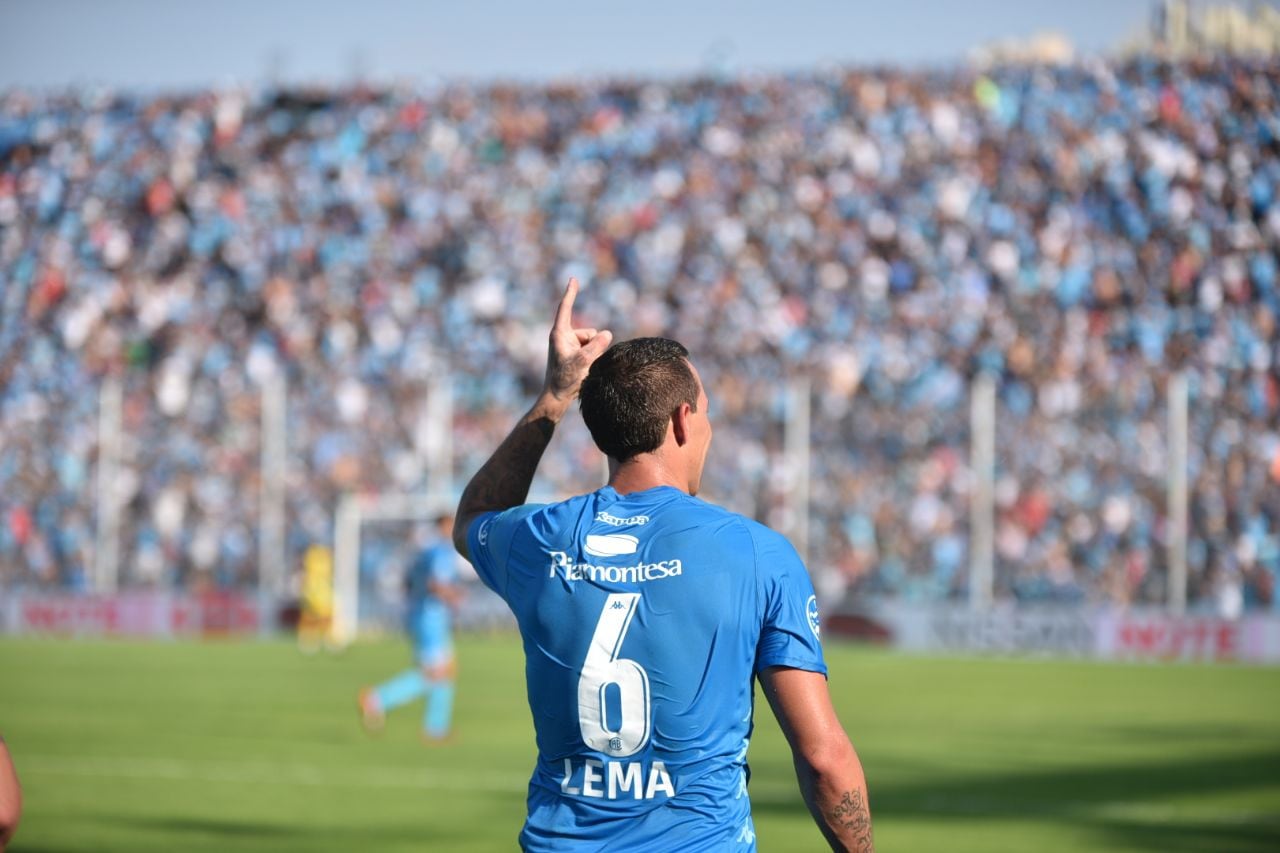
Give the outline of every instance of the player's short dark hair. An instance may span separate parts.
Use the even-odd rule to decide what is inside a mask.
[[[594,362],[580,388],[581,413],[596,445],[610,458],[623,462],[639,454],[654,451],[663,443],[670,418],[682,403],[688,403],[696,412],[699,386],[688,361],[688,350],[677,341],[649,336],[615,344]]]

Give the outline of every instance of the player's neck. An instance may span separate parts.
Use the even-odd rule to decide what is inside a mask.
[[[609,459],[610,475],[608,485],[620,494],[629,494],[663,486],[669,486],[689,494],[688,478],[680,476],[662,455],[655,453],[638,455],[622,464]]]

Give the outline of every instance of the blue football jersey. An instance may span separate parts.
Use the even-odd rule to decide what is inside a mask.
[[[448,606],[429,588],[432,582],[447,584],[457,583],[458,577],[457,564],[458,556],[451,543],[444,541],[439,541],[424,549],[409,569],[407,591],[406,629],[414,639],[415,646],[434,646],[447,644],[450,619]]]
[[[752,727],[754,674],[768,666],[784,666],[825,673],[814,590],[801,560],[785,538],[762,525],[667,486],[622,495],[609,487],[553,505],[527,505],[479,517],[467,531],[471,558],[481,579],[508,603],[520,626],[526,658],[527,695],[535,726],[538,759],[528,788],[528,818],[519,841],[529,851],[581,849],[693,851],[754,848],[746,755]]]
[[[444,603],[428,588],[432,582],[452,584],[458,581],[457,555],[451,543],[442,540],[434,543],[425,548],[410,567],[408,581],[408,598],[411,604],[430,603]]]

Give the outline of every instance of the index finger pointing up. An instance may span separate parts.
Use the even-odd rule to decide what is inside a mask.
[[[578,290],[578,282],[576,277],[570,277],[563,296],[558,306],[553,326],[558,330],[570,331],[572,327],[572,309]]]

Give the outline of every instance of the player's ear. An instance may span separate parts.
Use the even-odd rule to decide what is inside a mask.
[[[687,402],[682,402],[672,414],[672,426],[677,445],[682,447],[689,441],[689,427],[688,420],[692,410],[690,406]]]

